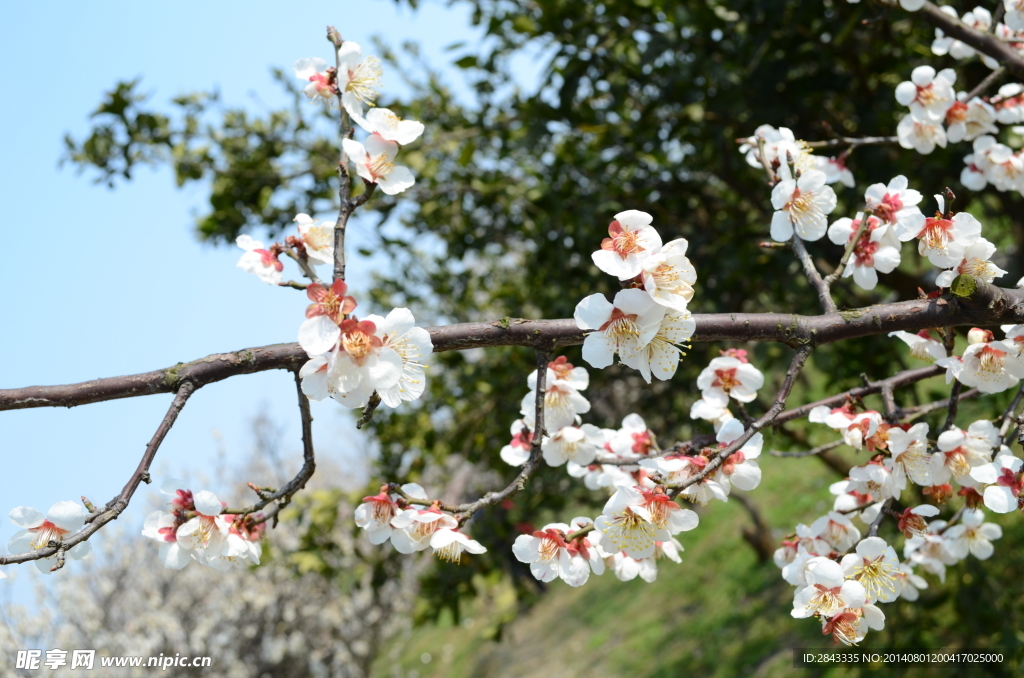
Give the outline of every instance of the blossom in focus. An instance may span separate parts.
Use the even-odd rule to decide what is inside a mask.
[[[931,363],[947,357],[943,343],[930,337],[931,330],[923,330],[914,335],[904,331],[891,332],[888,336],[898,338],[910,347],[910,356]]]
[[[406,145],[416,140],[423,132],[425,128],[421,122],[410,120],[404,120],[393,113],[390,109],[382,108],[373,108],[367,112],[363,128],[370,133],[375,134],[387,141],[395,142],[401,145]]]
[[[712,404],[702,398],[692,404],[689,415],[691,419],[700,419],[712,422],[716,431],[720,430],[721,426],[730,420],[735,418],[727,407]]]
[[[402,371],[397,382],[391,387],[378,386],[376,390],[383,403],[389,407],[398,407],[402,401],[412,401],[421,397],[425,388],[424,366],[422,360],[433,352],[433,345],[428,331],[416,326],[413,314],[406,308],[396,308],[388,313],[383,323],[382,347],[394,350],[402,360]]]
[[[996,118],[995,109],[989,104],[975,98],[968,102],[958,101],[954,102],[945,115],[945,119],[947,127],[947,138],[949,142],[956,143],[963,141],[971,141],[985,134],[998,134],[998,129],[995,124]]]
[[[856,552],[847,554],[842,558],[841,565],[847,577],[863,584],[867,597],[867,601],[871,603],[878,601],[891,602],[897,598],[899,593],[894,574],[899,569],[899,561],[894,548],[878,537],[868,537],[857,544]]]
[[[376,183],[385,194],[394,195],[403,192],[415,184],[415,179],[410,169],[394,163],[400,146],[395,141],[388,141],[378,135],[372,134],[363,143],[347,138],[342,140],[344,152],[353,162],[360,177],[371,183]]]
[[[901,563],[898,571],[893,573],[901,597],[909,601],[916,601],[919,597],[919,591],[928,588],[927,580],[914,573],[913,569],[909,564]]]
[[[337,75],[337,86],[342,95],[342,104],[345,109],[359,125],[365,127],[366,122],[363,116],[363,105],[372,106],[375,101],[382,74],[380,61],[374,55],[363,59],[360,46],[356,42],[345,41],[337,51],[339,68]]]
[[[957,266],[963,258],[966,248],[976,242],[980,236],[982,226],[976,218],[965,212],[958,213],[949,218],[943,216],[945,201],[942,195],[935,195],[939,208],[936,216],[927,218],[923,229],[916,234],[898,230],[897,235],[901,241],[911,240],[915,237],[919,239],[919,254],[926,256],[933,265],[944,268]]]
[[[391,523],[392,528],[391,539],[392,544],[399,553],[407,554],[424,550],[428,547],[433,546],[432,539],[434,533],[442,529],[450,531],[458,527],[458,522],[454,517],[441,511],[435,505],[425,509],[410,508],[400,512],[392,518]],[[447,544],[441,544],[442,548]]]
[[[935,284],[939,287],[949,287],[957,276],[962,274],[980,278],[989,284],[996,278],[1007,274],[990,260],[996,250],[995,246],[987,240],[979,237],[974,243],[966,247],[962,259],[954,268],[942,272],[936,277]]]
[[[306,252],[314,264],[332,264],[334,256],[334,232],[335,222],[320,223],[320,221],[312,219],[308,214],[300,213],[294,219]]]
[[[946,112],[956,100],[953,85],[956,79],[956,73],[951,69],[944,69],[937,73],[931,66],[919,66],[912,71],[911,80],[902,82],[896,87],[895,96],[898,103],[910,107],[911,113],[917,120],[935,123],[943,120]]]
[[[1024,362],[1017,354],[1016,348],[1000,341],[990,341],[970,345],[964,350],[962,370],[957,378],[964,385],[978,388],[982,393],[999,393],[1015,386],[1024,376]]]
[[[727,491],[730,486],[734,486],[741,490],[748,491],[755,489],[760,483],[762,474],[757,461],[761,453],[763,445],[763,434],[757,432],[742,446],[728,457],[719,468],[719,481]],[[738,419],[732,419],[724,424],[718,432],[716,439],[719,443],[720,448],[724,448],[743,435],[744,431],[744,426]]]
[[[837,198],[833,189],[826,185],[826,175],[818,170],[807,170],[796,180],[789,178],[787,164],[782,164],[784,179],[776,184],[772,191],[771,202],[776,211],[772,219],[770,234],[775,241],[784,242],[790,240],[795,232],[801,239],[808,241],[816,241],[825,235],[828,227],[826,216],[834,210]]]
[[[849,646],[855,645],[864,639],[869,629],[878,630],[884,629],[885,615],[877,606],[867,603],[862,603],[859,598],[855,598],[848,606],[830,618],[821,620],[823,625],[822,635],[832,635],[834,644],[840,642]],[[901,2],[908,2],[911,0],[901,0]]]
[[[1024,324],[1019,324],[1015,325],[1003,325],[1001,328],[1005,334],[1003,343],[1008,346],[1014,348],[1018,357],[1024,357]]]
[[[853,277],[858,286],[866,290],[872,290],[877,285],[878,279],[877,272],[889,273],[900,264],[899,242],[891,232],[890,227],[882,224],[877,217],[867,216],[868,224],[851,253],[851,257],[842,277]],[[856,219],[842,218],[833,223],[828,230],[829,239],[834,243],[845,247],[853,240],[861,226],[864,215],[859,213]]]
[[[334,348],[341,334],[340,326],[346,316],[358,306],[354,297],[346,296],[347,284],[341,279],[336,279],[329,288],[314,282],[306,288],[307,296],[313,303],[308,306],[305,313],[306,319],[300,326],[298,334],[298,343],[309,356],[323,355]]]
[[[351,407],[362,407],[374,391],[382,391],[396,386],[403,377],[405,365],[401,355],[391,346],[385,345],[382,337],[385,320],[379,316],[371,315],[361,321],[355,318],[346,319],[341,322],[338,340],[329,362],[328,379],[335,390],[351,396],[349,402],[334,398]]]
[[[21,506],[13,509],[9,514],[10,521],[21,529],[12,536],[8,543],[8,551],[12,554],[18,554],[45,549],[50,542],[61,543],[68,536],[78,531],[84,526],[88,513],[81,504],[73,501],[63,501],[53,504],[45,515],[33,508]],[[90,542],[84,541],[65,551],[68,558],[83,559],[91,550]],[[38,570],[49,575],[56,561],[56,555],[33,561]]]
[[[666,311],[665,307],[657,303],[642,289],[623,289],[617,293],[612,304],[601,294],[589,295],[576,306],[574,317],[578,327],[584,330],[595,330],[586,335],[583,346],[583,357],[592,367],[603,368],[612,364],[614,356],[617,352],[622,363],[635,368],[646,355],[646,348],[657,333]]]
[[[282,278],[283,264],[279,259],[276,250],[267,250],[262,242],[254,240],[251,236],[244,234],[236,237],[236,244],[245,251],[236,266],[247,272],[257,275],[263,282],[273,285],[279,284]]]
[[[892,234],[907,232],[911,235],[901,240],[908,240],[918,234],[924,226],[925,218],[918,205],[923,197],[918,190],[908,188],[908,181],[905,176],[899,175],[890,180],[888,185],[877,183],[869,186],[864,195],[867,210],[889,227]]]
[[[224,505],[214,493],[205,490],[192,493],[194,512],[186,512],[187,521],[176,529],[175,534],[178,546],[191,552],[192,557],[202,564],[217,567],[219,559],[235,559],[246,555],[247,547],[236,540],[229,540],[231,522],[221,515]]]
[[[578,517],[573,519],[571,525],[556,523],[545,525],[541,530],[519,536],[512,547],[513,553],[520,562],[530,564],[530,569],[535,578],[543,582],[549,582],[558,577],[571,586],[577,587],[583,585],[588,579],[591,571],[597,575],[602,574],[605,566],[603,559],[599,556],[586,535],[567,542],[566,536],[581,529],[591,523],[590,519]]]
[[[697,278],[696,272],[686,255],[688,240],[681,238],[666,243],[641,262],[641,275],[644,288],[656,302],[676,311],[685,313],[689,302],[694,294],[693,286]]]
[[[916,536],[923,536],[929,533],[929,525],[926,518],[933,517],[941,513],[938,508],[930,504],[926,504],[915,507],[906,508],[897,520],[898,528],[904,535],[906,539],[910,539]]]
[[[337,87],[332,81],[333,69],[329,68],[327,62],[320,58],[304,58],[296,61],[293,66],[293,70],[296,77],[309,82],[303,89],[303,93],[314,103],[324,103],[329,109],[337,105]]]
[[[947,482],[952,475],[961,486],[969,486],[977,483],[971,476],[971,469],[990,462],[992,455],[991,446],[959,428],[955,426],[939,434],[937,442],[938,452],[932,457],[933,465],[932,481],[936,484]]]
[[[617,214],[608,229],[609,237],[602,240],[601,249],[592,254],[593,261],[599,269],[622,280],[629,280],[641,274],[644,261],[662,247],[661,237],[651,225],[652,215],[638,210],[628,210]],[[683,253],[686,245],[682,245]]]
[[[1024,481],[1021,476],[1021,468],[1024,464],[1020,459],[1008,454],[996,456],[993,462],[971,469],[971,475],[974,480],[987,485],[983,494],[985,506],[996,513],[1008,513],[1020,509],[1021,503],[1019,498],[1024,487]]]
[[[580,427],[572,426],[566,426],[560,429],[553,435],[545,439],[542,445],[542,452],[546,463],[550,466],[560,466],[570,461],[583,466],[589,465],[595,458],[599,449],[603,447],[605,440],[603,432],[597,427],[591,424],[584,424]]]
[[[762,162],[758,155],[758,139],[762,137],[765,141],[764,151],[765,155],[765,160],[769,166],[776,166],[791,161],[799,171],[816,168],[816,162],[805,143],[795,139],[793,132],[789,128],[781,127],[776,129],[770,125],[765,124],[756,128],[754,135],[744,140],[738,151],[744,154],[749,165],[756,168],[762,168]]]
[[[649,384],[651,375],[662,380],[671,379],[677,371],[678,365],[689,346],[686,342],[694,333],[696,325],[687,311],[668,309],[662,319],[657,332],[638,358],[635,366]]]
[[[861,536],[859,529],[855,527],[848,517],[835,511],[831,511],[826,515],[818,518],[810,525],[811,533],[823,539],[831,545],[833,549],[841,553],[847,551],[860,540]]]
[[[892,468],[893,482],[898,490],[905,490],[908,477],[915,484],[927,487],[933,485],[931,454],[928,451],[928,438],[929,426],[927,422],[920,422],[906,430],[896,427],[889,430],[889,449],[893,464]]]
[[[576,421],[578,414],[584,414],[590,411],[591,403],[576,390],[569,381],[556,379],[547,381],[543,399],[544,405],[544,419],[545,429],[554,430],[573,425]],[[530,428],[534,428],[534,419],[536,415],[537,383],[535,371],[528,380],[530,390],[521,401],[521,412]],[[552,376],[550,368],[547,376]]]
[[[698,375],[697,386],[701,391],[703,400],[709,404],[723,407],[727,406],[730,397],[742,403],[752,402],[756,397],[756,391],[764,385],[764,376],[757,368],[744,360],[730,356],[722,356],[711,360],[708,366]]]
[[[664,494],[660,495],[664,500],[654,497],[640,488],[619,486],[606,504],[602,512],[595,522],[596,529],[600,530],[603,547],[610,551],[621,551],[630,557],[640,559],[654,555],[656,541],[668,541],[675,532],[692,529],[697,526],[697,515],[690,510],[682,509]]]
[[[1002,537],[1002,529],[998,524],[984,522],[984,512],[979,509],[965,509],[961,517],[960,523],[948,528],[944,534],[946,539],[945,546],[950,553],[960,559],[966,558],[969,553],[980,560],[988,559],[994,553],[994,548],[991,542]]]
[[[829,618],[851,604],[862,603],[866,597],[864,586],[859,582],[846,579],[843,566],[825,557],[817,557],[808,562],[806,576],[807,586],[795,592],[793,607],[791,614],[794,618],[805,618],[813,616]]]
[[[472,554],[483,554],[487,549],[475,540],[460,532],[455,528],[440,528],[434,532],[430,538],[429,543],[434,555],[443,560],[453,563],[460,562],[463,551]]]

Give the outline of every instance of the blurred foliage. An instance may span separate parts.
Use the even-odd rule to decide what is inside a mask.
[[[748,166],[734,142],[764,123],[790,127],[800,139],[893,134],[902,110],[892,92],[917,64],[957,67],[960,87],[968,90],[989,72],[982,64],[931,56],[932,29],[907,13],[842,2],[609,0],[583,3],[564,0],[467,0],[483,41],[452,45],[453,62],[470,84],[471,97],[461,100],[411,44],[397,52],[378,44],[389,77],[401,73],[414,93],[405,101],[385,95],[379,103],[426,124],[425,138],[402,151],[401,159],[417,176],[417,185],[398,200],[377,194],[365,209],[377,211],[375,250],[394,263],[370,281],[349,281],[378,307],[409,306],[422,324],[518,317],[571,318],[576,302],[594,292],[614,293],[618,285],[589,261],[616,211],[634,208],[651,212],[664,241],[684,236],[699,277],[693,312],[781,311],[817,314],[817,300],[789,251],[757,248],[767,237],[771,209],[763,172]],[[195,224],[200,238],[224,244],[251,228],[266,227],[276,236],[302,211],[333,219],[338,138],[327,112],[307,104],[289,74],[276,74],[295,101],[291,108],[257,113],[223,106],[214,92],[177,98],[168,112],[155,112],[134,81],[119,84],[95,112],[95,130],[83,142],[68,138],[66,159],[113,187],[140,165],[172,166],[179,185],[198,180],[210,189],[210,206]],[[379,443],[379,478],[408,481],[456,454],[512,477],[496,453],[507,441],[535,358],[525,349],[501,348],[434,355],[426,396],[414,407],[378,412],[371,428]],[[925,156],[895,147],[860,147],[848,159],[858,188],[836,187],[840,202],[833,217],[855,214],[866,186],[904,173],[926,197],[949,185],[986,226],[985,235],[999,246],[1008,282],[1023,275],[1024,199],[992,189],[970,195],[958,182],[966,143]],[[442,569],[426,586],[425,616],[459,610],[458,594],[475,592],[495,566],[513,573],[519,588],[535,586],[508,548],[523,524],[589,501],[590,511],[601,503],[560,471],[543,472],[515,502],[474,518],[472,532],[491,550],[470,567]],[[591,423],[613,427],[630,411],[640,412],[663,441],[692,434],[688,415],[696,374],[724,345],[697,345],[672,381],[646,386],[635,372],[617,367],[591,372]],[[907,367],[906,352],[882,336],[818,349],[793,401],[823,396]],[[843,282],[835,290],[840,307],[916,297],[919,286],[929,290],[936,271],[906,246],[902,265],[869,294]],[[748,346],[753,362],[769,375],[762,399],[772,393],[792,352],[781,345]],[[823,271],[831,271],[841,251],[825,239],[808,246]],[[543,64],[540,83],[523,82],[520,73],[526,62]],[[807,433],[797,425],[775,447],[807,443]],[[987,398],[983,416],[995,416],[1008,398]],[[581,364],[579,347],[565,351],[572,363]],[[921,391],[897,396],[910,405]],[[755,417],[767,405],[751,405]]]

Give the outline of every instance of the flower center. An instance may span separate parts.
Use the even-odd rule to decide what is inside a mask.
[[[783,210],[789,211],[791,223],[800,223],[815,215],[818,211],[817,207],[814,201],[815,193],[802,193],[800,189],[796,188],[793,192],[790,201],[785,204]]]
[[[612,251],[618,254],[622,259],[626,259],[629,255],[644,251],[645,249],[640,242],[640,232],[627,230],[623,229],[618,221],[613,221],[609,227],[609,232],[610,238],[605,238],[602,242],[602,249],[608,251]]]
[[[968,106],[962,102],[957,101],[950,107],[946,113],[946,123],[949,125],[959,122],[966,122],[968,115]]]
[[[938,250],[945,250],[950,239],[950,235],[953,225],[951,220],[932,217],[926,219],[925,226],[923,230],[918,235],[929,249]]]
[[[539,549],[540,560],[549,561],[557,559],[560,546],[554,539],[544,538],[541,542]]]
[[[458,541],[454,541],[439,549],[435,549],[434,555],[443,560],[452,563],[457,563],[461,560],[462,546]]]
[[[382,74],[381,64],[377,58],[371,56],[359,63],[354,70],[349,71],[349,80],[346,86],[346,91],[355,95],[359,100],[368,105],[372,105],[376,98]]]
[[[885,562],[884,555],[878,557],[873,560],[863,559],[863,564],[854,571],[853,578],[862,583],[870,596],[876,599],[880,598],[885,590],[895,591],[895,579],[892,573],[895,569],[890,563]]]
[[[634,513],[627,507],[623,514],[614,516],[613,522],[601,531],[608,538],[618,551],[629,549],[642,550],[654,541],[655,527],[642,517]]]
[[[737,368],[732,368],[728,369],[721,369],[715,370],[716,377],[711,386],[721,388],[724,392],[728,393],[735,387],[740,385],[740,381],[736,376]]]
[[[381,153],[372,157],[366,166],[371,175],[376,179],[385,177],[391,173],[394,169],[395,165],[390,159],[387,153]]]
[[[1006,353],[1002,351],[986,346],[979,354],[979,369],[984,372],[991,373],[998,373],[1002,371],[1003,367],[1003,359]]]
[[[844,606],[843,600],[839,597],[841,587],[829,588],[816,583],[814,593],[808,604],[808,608],[816,615],[830,617]]]
[[[618,346],[622,346],[625,342],[634,341],[639,337],[640,333],[639,329],[636,324],[637,314],[625,314],[617,308],[614,308],[612,314],[611,318],[598,330],[607,332],[607,336],[613,339]]]
[[[36,536],[30,545],[33,550],[45,549],[50,541],[62,542],[63,536],[69,532],[60,528],[48,520],[44,520],[43,524],[35,528],[30,528],[29,532],[36,532]]]
[[[935,92],[932,83],[925,86],[918,86],[916,100],[921,106],[927,107],[937,102],[939,98]]]
[[[316,250],[328,249],[333,244],[333,229],[329,229],[323,226],[312,226],[302,237],[307,246],[311,249]]]

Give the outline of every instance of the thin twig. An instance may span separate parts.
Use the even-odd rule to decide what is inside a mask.
[[[360,429],[370,421],[374,412],[381,402],[381,398],[375,390],[367,402],[367,403],[360,418],[356,424],[357,429]]]
[[[0,557],[0,565],[14,564],[42,559],[57,555],[55,570],[64,565],[64,552],[87,540],[105,525],[118,518],[127,507],[141,482],[151,483],[149,469],[162,442],[172,427],[185,404],[196,388],[191,382],[186,381],[178,387],[176,395],[149,443],[135,471],[120,493],[101,510],[90,514],[86,521],[86,527],[60,543],[42,548],[31,552]]]
[[[840,278],[851,256],[855,250],[860,240],[866,231],[870,221],[869,215],[862,213],[859,226],[857,230],[847,244],[839,264],[833,273],[827,276],[824,280],[827,291],[833,283]]]
[[[1006,68],[1001,66],[992,72],[985,78],[973,89],[967,94],[966,101],[968,102],[978,96],[1006,74]]]
[[[948,412],[946,420],[943,426],[942,431],[953,429],[956,418],[962,385],[960,381],[955,380],[952,387],[950,397],[948,400]]]
[[[864,137],[856,138],[840,136],[836,138],[828,140],[805,142],[806,145],[811,148],[828,148],[846,145],[853,147],[864,145],[878,145],[895,144],[899,142],[898,136],[874,137]]]
[[[870,526],[868,532],[867,537],[872,537],[876,536],[881,523],[888,511],[894,500],[893,498],[889,498],[880,508],[879,512],[875,519]]]
[[[1017,410],[1024,398],[1024,383],[1022,383],[1008,407],[1004,411],[996,421],[1001,425],[999,430],[1003,445],[1008,445],[1015,432],[1013,425],[1018,423],[1021,414]]]
[[[308,286],[307,284],[303,284],[292,280],[282,282],[278,283],[278,286],[283,287],[287,287],[299,290],[306,290]]]
[[[826,313],[837,313],[837,307],[831,296],[829,285],[821,276],[817,270],[799,235],[794,233],[792,240],[792,249],[796,254],[810,283],[816,290],[821,304]]]
[[[350,201],[351,183],[348,165],[349,161],[342,142],[339,157],[337,172],[339,183],[339,212],[334,229],[334,257],[333,280],[344,280],[346,264],[345,245],[345,236],[347,222],[353,208]],[[343,141],[351,137],[352,130],[349,125],[348,116],[342,100],[344,94],[339,88],[337,94],[339,114],[339,139]],[[339,50],[344,41],[334,27],[327,27],[327,39],[334,46],[336,55],[336,67],[339,72],[343,67]]]
[[[950,399],[945,399],[922,405],[904,407],[899,410],[901,420],[906,422],[934,411],[942,409],[946,409],[949,405]],[[977,397],[982,394],[976,387],[969,390],[960,392],[958,399],[961,401]]]
[[[323,284],[313,268],[309,263],[308,258],[298,256],[292,249],[287,249],[284,253],[296,262],[302,271],[304,276],[309,279],[312,283]],[[306,286],[297,287],[298,283],[292,283],[290,280],[289,283],[279,283],[279,285],[285,285],[299,289],[305,289]]]

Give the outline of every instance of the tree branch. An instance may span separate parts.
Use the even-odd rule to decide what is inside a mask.
[[[794,234],[792,238],[792,249],[796,254],[810,283],[816,290],[821,304],[826,313],[832,314],[837,312],[837,308],[831,296],[829,283],[822,279],[805,247],[804,242],[798,235]]]
[[[923,7],[916,14],[935,27],[942,30],[947,36],[957,39],[996,60],[1019,77],[1024,77],[1024,59],[1011,46],[989,34],[978,30],[966,25],[958,19],[943,12],[935,4],[926,1]],[[896,5],[895,0],[886,0],[886,4],[892,7]]]
[[[795,347],[813,346],[901,330],[911,332],[946,326],[991,326],[1024,323],[1024,289],[1003,289],[977,280],[977,288],[970,298],[943,297],[883,304],[842,312],[812,316],[772,313],[693,314],[696,330],[690,341],[774,341]],[[275,369],[297,370],[309,359],[297,344],[276,344],[210,356],[164,369],[140,374],[99,379],[77,384],[0,389],[0,410],[79,405],[122,398],[177,391],[180,384],[190,380],[197,388],[232,376]],[[498,321],[456,324],[428,329],[436,352],[498,346],[524,346],[546,351],[582,343],[586,333],[577,327],[574,319],[534,320],[504,318]],[[932,371],[928,376],[941,373],[940,368],[922,368]]]
[[[57,555],[57,563],[53,570],[59,569],[64,564],[64,553],[69,549],[87,540],[105,525],[118,518],[127,506],[141,482],[151,483],[149,469],[161,444],[173,425],[185,404],[196,388],[191,382],[186,381],[179,386],[174,399],[150,441],[135,471],[120,493],[99,512],[90,514],[84,528],[59,544],[42,548],[32,552],[0,557],[0,565],[14,564],[43,559]]]

